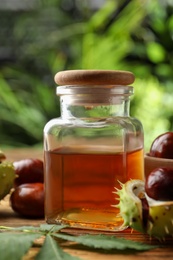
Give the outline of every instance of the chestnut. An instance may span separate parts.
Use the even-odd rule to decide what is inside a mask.
[[[10,197],[10,201],[12,209],[17,213],[22,216],[29,218],[43,218],[44,216],[44,190],[43,183],[28,183],[26,184],[22,184],[15,188]]]
[[[4,153],[0,150],[0,163],[2,163],[2,161],[6,159],[6,157]]]
[[[173,169],[171,168],[156,168],[146,177],[145,186],[145,190],[147,195],[151,198],[155,200],[166,201],[173,201]]]
[[[155,157],[162,158],[173,159],[173,132],[167,132],[160,135],[152,142],[149,153],[150,156]]]
[[[22,160],[16,161],[13,163],[15,170],[16,176],[17,176],[14,182],[14,186],[18,186],[25,183],[36,183],[34,182],[42,183],[44,182],[43,165],[43,161],[39,159],[35,159],[29,158],[28,159],[24,159]]]

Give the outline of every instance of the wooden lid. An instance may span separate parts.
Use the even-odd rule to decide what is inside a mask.
[[[58,72],[55,76],[55,82],[59,85],[128,85],[133,83],[135,79],[135,78],[134,74],[128,71],[108,70],[65,70],[67,71],[62,71]]]

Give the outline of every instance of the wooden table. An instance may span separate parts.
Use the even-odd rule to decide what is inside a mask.
[[[173,259],[173,238],[167,239],[163,244],[154,239],[150,239],[149,236],[139,233],[130,229],[126,230],[118,233],[114,233],[116,237],[121,237],[132,240],[154,245],[159,245],[159,247],[153,250],[142,252],[135,252],[137,253],[114,251],[113,253],[109,254],[96,250],[87,250],[86,247],[79,246],[74,248],[69,247],[68,244],[63,247],[65,251],[73,255],[82,258],[80,259],[93,260],[99,258],[99,260],[109,260],[113,259],[122,260],[143,260],[149,258],[153,259],[151,260]],[[1,201],[0,208],[0,225],[7,226],[14,226],[33,225],[38,226],[41,224],[45,223],[44,219],[38,220],[33,220],[25,219],[21,218],[13,212],[9,205],[8,195],[5,200]],[[28,158],[38,158],[43,159],[43,154],[42,150],[32,149],[13,149],[9,150],[4,151],[6,155],[8,160],[13,161]],[[38,252],[38,248],[32,248],[23,260],[28,260],[34,259],[35,254]]]

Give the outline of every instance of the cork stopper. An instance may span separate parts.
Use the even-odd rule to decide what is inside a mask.
[[[133,73],[128,71],[110,70],[65,70],[67,71],[62,71],[58,72],[55,76],[55,82],[59,85],[129,85],[133,83],[135,79],[135,77]]]

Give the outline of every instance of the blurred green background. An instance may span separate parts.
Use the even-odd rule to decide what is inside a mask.
[[[0,0],[0,147],[42,146],[44,125],[52,118],[59,116],[59,104],[55,92],[54,76],[57,71],[69,69],[107,69],[130,70],[135,74],[136,80],[134,84],[135,92],[131,102],[131,116],[136,117],[143,123],[145,135],[145,150],[148,150],[153,139],[158,135],[167,131],[173,131],[173,9],[173,1],[169,0],[147,0],[82,0],[5,0]]]

